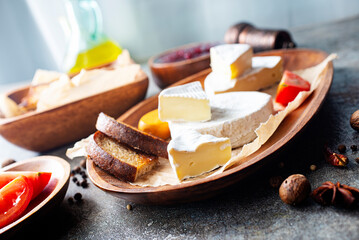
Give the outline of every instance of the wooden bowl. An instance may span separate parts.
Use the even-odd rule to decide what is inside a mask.
[[[144,99],[149,84],[147,75],[143,72],[135,82],[104,92],[51,109],[39,112],[34,111],[18,116],[10,118],[0,119],[0,134],[10,142],[26,149],[40,152],[45,151],[76,141],[89,135],[95,131],[95,124],[99,113],[103,112],[109,115],[118,117],[132,106]],[[28,93],[29,87],[25,87],[8,93],[7,95],[16,102],[19,103],[24,96]]]
[[[61,158],[53,156],[40,156],[12,164],[2,169],[1,172],[10,171],[24,171],[51,172],[52,174],[50,181],[43,191],[34,199],[30,203],[22,216],[8,225],[0,229],[1,238],[4,239],[9,237],[19,230],[25,224],[33,220],[34,218],[39,217],[45,214],[54,207],[61,203],[64,198],[68,188],[70,175],[70,165],[68,162]]]
[[[105,172],[95,165],[91,160],[87,160],[87,170],[90,178],[96,186],[116,196],[133,202],[145,204],[174,204],[178,203],[202,200],[213,196],[219,193],[222,189],[231,185],[239,181],[254,172],[270,160],[269,156],[286,144],[300,132],[318,110],[323,102],[328,92],[332,82],[333,72],[333,65],[330,63],[321,77],[323,78],[317,88],[305,101],[301,106],[288,115],[268,141],[257,151],[245,159],[243,164],[233,166],[220,174],[177,185],[169,185],[157,187],[143,187],[135,186],[114,177]],[[327,54],[323,51],[304,49],[295,49],[291,50],[277,50],[256,54],[256,56],[275,55],[283,57],[284,69],[291,70],[297,70],[310,67],[318,64],[326,58]],[[142,115],[158,107],[158,96],[153,96],[140,103],[129,110],[118,119],[133,126],[137,126],[137,124]],[[189,77],[175,84],[176,85],[184,84],[189,82],[198,81],[204,82],[205,77],[212,71],[208,69]]]
[[[209,44],[207,43],[192,43],[190,44],[184,45],[164,52],[158,55],[154,56],[149,59],[148,64],[151,70],[153,78],[156,84],[162,89],[172,84],[189,76],[199,72],[210,67],[210,57],[209,53],[190,59],[173,62],[168,63],[164,63],[156,62],[159,58],[179,50],[193,47],[198,46],[202,44]]]

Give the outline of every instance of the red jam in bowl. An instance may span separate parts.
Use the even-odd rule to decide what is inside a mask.
[[[208,55],[211,47],[221,44],[218,42],[215,43],[199,43],[198,45],[190,46],[192,47],[183,48],[171,51],[163,55],[162,55],[155,60],[155,63],[168,63],[177,62],[190,59],[196,58],[201,56]]]

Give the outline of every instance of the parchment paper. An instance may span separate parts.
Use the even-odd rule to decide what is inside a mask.
[[[145,187],[148,186],[156,187],[156,186],[180,184],[192,181],[209,176],[221,173],[235,164],[243,164],[245,158],[255,152],[270,138],[287,115],[300,106],[309,95],[316,89],[323,78],[322,75],[329,63],[338,56],[335,54],[331,54],[321,63],[313,67],[297,71],[294,72],[311,83],[311,87],[310,91],[300,92],[294,100],[288,104],[289,105],[275,114],[270,116],[266,122],[261,124],[256,130],[257,138],[253,141],[240,148],[234,149],[232,151],[232,157],[225,165],[209,173],[180,182],[177,178],[168,160],[160,158],[160,165],[151,172],[140,178],[131,184]],[[74,144],[74,148],[68,149],[66,154],[70,159],[78,156],[86,156],[84,149],[88,141],[88,138]],[[263,91],[275,97],[277,85]]]

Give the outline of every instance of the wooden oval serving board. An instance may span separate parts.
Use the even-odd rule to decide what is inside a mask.
[[[318,87],[306,100],[302,105],[286,117],[276,131],[266,143],[256,152],[245,159],[243,164],[239,165],[235,165],[220,174],[177,185],[169,185],[157,187],[143,187],[135,186],[120,180],[108,174],[99,168],[89,159],[87,163],[89,176],[95,185],[104,190],[126,200],[138,203],[147,204],[171,204],[202,200],[218,194],[220,190],[239,181],[255,171],[265,163],[266,157],[272,154],[291,140],[309,121],[318,110],[323,102],[328,92],[332,82],[333,72],[333,66],[331,62],[322,76],[323,78]],[[282,57],[284,62],[284,69],[291,70],[297,70],[310,67],[318,64],[327,57],[326,53],[318,50],[302,49],[295,49],[291,50],[279,50],[264,52],[255,56],[277,55]],[[149,111],[157,108],[158,103],[157,96],[153,96],[136,105],[125,113],[118,119],[136,127],[141,116]],[[205,78],[212,70],[208,69],[203,71],[178,82],[171,86],[179,85],[194,81],[199,81],[203,82]]]

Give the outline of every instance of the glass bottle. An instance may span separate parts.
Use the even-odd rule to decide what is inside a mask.
[[[70,26],[71,33],[67,51],[64,62],[64,71],[72,76],[78,73],[83,69],[92,69],[108,65],[116,60],[119,55],[122,51],[121,47],[107,36],[106,35],[103,30],[102,14],[97,2],[94,0],[66,0],[66,9]]]

